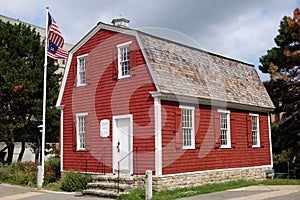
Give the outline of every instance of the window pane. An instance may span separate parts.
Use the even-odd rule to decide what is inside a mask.
[[[79,83],[81,84],[85,84],[86,82],[86,59],[85,57],[83,58],[79,58],[79,70],[78,68],[79,72],[78,72],[79,74],[79,80],[80,78]]]
[[[252,116],[252,144],[254,145],[258,145],[258,116]]]
[[[122,73],[121,71],[122,76],[130,75],[130,51],[129,46],[123,46],[125,47],[120,47],[119,52],[120,50],[120,62]]]
[[[193,121],[193,116],[192,114],[193,110],[189,109],[182,109],[182,123],[183,141],[183,146],[192,146],[192,141]]]
[[[228,145],[228,141],[229,137],[228,136],[229,132],[228,127],[228,115],[230,114],[226,113],[220,113],[220,139],[221,145]]]
[[[85,116],[79,116],[78,119],[78,131],[79,143],[79,147],[81,148],[85,148],[86,139],[85,135],[86,137],[86,121]]]

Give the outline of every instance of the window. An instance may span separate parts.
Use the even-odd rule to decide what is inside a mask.
[[[180,106],[180,107],[182,111],[182,120],[181,124],[182,126],[183,148],[186,149],[191,149],[195,148],[194,129],[194,107],[182,106]]]
[[[260,147],[260,141],[259,124],[259,115],[255,114],[250,114],[251,118],[252,130],[251,129],[252,135],[252,147]]]
[[[125,43],[124,43],[117,46],[118,48],[118,78],[124,78],[131,77],[130,72],[130,46],[129,46],[132,42],[130,41]]]
[[[85,150],[86,148],[86,119],[87,113],[79,113],[81,114],[76,114],[76,122],[77,138],[77,150]]]
[[[77,86],[82,86],[86,85],[86,62],[87,54],[80,56],[77,57]]]
[[[221,148],[231,148],[230,128],[230,112],[226,110],[218,110],[218,111],[220,114],[220,140]]]

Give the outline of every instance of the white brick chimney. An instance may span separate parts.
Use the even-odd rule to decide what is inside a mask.
[[[113,19],[111,23],[115,26],[124,28],[128,28],[129,20],[124,18],[115,18],[117,19]]]

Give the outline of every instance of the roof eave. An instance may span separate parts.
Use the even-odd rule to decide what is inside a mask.
[[[200,105],[206,105],[214,107],[223,108],[227,108],[244,110],[248,111],[257,112],[268,113],[273,111],[275,107],[264,107],[252,105],[240,104],[242,103],[228,102],[219,100],[209,99],[197,97],[187,96],[174,94],[159,92],[151,92],[149,93],[153,96],[152,97],[160,98],[161,100],[174,101],[181,103],[188,103]]]

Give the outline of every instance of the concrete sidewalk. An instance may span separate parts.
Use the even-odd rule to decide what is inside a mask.
[[[179,200],[247,200],[251,199],[256,200],[266,200],[264,199],[273,200],[291,200],[300,199],[300,185],[290,185],[278,186],[280,185],[273,186],[259,185],[257,186],[253,186],[218,192],[214,193],[195,196],[192,197],[182,198]]]
[[[3,200],[107,200],[109,199],[87,196],[77,196],[76,193],[70,192],[58,192],[46,190],[38,190],[40,189],[26,187],[7,184],[0,184],[0,199]]]

